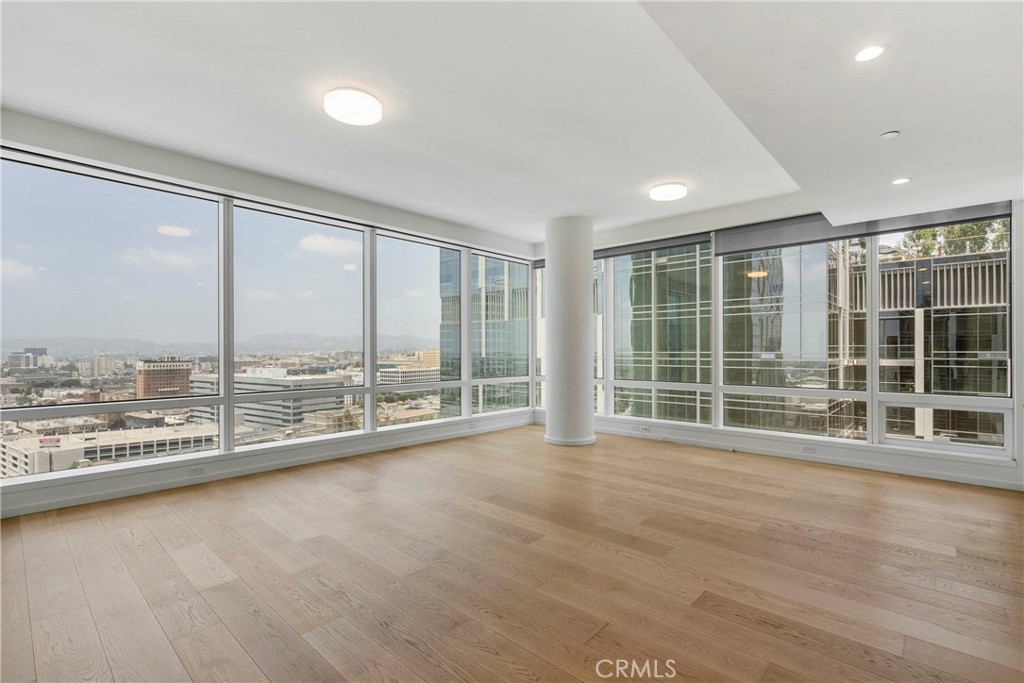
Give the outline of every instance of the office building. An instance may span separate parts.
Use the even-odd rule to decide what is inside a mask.
[[[192,362],[179,357],[173,356],[165,356],[159,359],[141,359],[136,364],[136,398],[140,399],[149,398],[157,398],[187,395],[189,391],[189,382],[192,371]]]

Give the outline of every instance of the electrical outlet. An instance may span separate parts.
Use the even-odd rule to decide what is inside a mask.
[[[816,446],[805,445],[801,447],[801,453],[803,454],[812,455],[816,454],[817,450]]]
[[[650,427],[647,425],[642,425],[638,424],[631,427],[631,431],[635,433],[644,434],[650,434]]]
[[[206,474],[206,465],[193,465],[188,467],[188,476],[194,477],[201,476]]]

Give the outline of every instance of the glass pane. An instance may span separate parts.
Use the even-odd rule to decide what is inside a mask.
[[[363,385],[363,262],[362,232],[248,209],[234,210],[235,285],[235,393],[354,386]],[[216,375],[204,374],[193,378],[193,390],[216,386]]]
[[[615,324],[615,377],[619,379],[654,380],[676,382],[710,382],[711,252],[709,242],[650,252],[628,255],[614,258]]]
[[[723,395],[724,421],[726,426],[862,440],[866,439],[866,402],[849,399],[837,399],[813,396],[782,396],[727,393]]]
[[[594,356],[594,379],[604,379],[604,364],[605,354],[604,350],[605,290],[604,284],[605,270],[605,260],[596,260],[594,264],[593,287],[593,313],[591,321],[591,335],[593,340]]]
[[[363,429],[364,394],[338,396],[294,399],[235,404],[235,446],[273,442]]]
[[[614,319],[614,366],[616,379],[652,380],[652,323],[653,317],[652,294],[652,252],[619,256],[614,259],[614,290],[615,294]],[[616,389],[616,404],[618,404],[618,389]],[[615,414],[620,414],[617,406]]]
[[[711,266],[710,245],[702,244],[655,251],[655,281],[656,285],[655,308],[656,325],[655,352],[656,380],[676,382],[710,382],[710,323],[711,307],[710,272]]]
[[[544,280],[545,282],[545,268],[539,268],[534,270],[535,284],[535,329],[536,345],[535,374],[542,377],[546,371],[545,359],[546,349],[546,322],[545,318],[546,312]]]
[[[191,374],[218,371],[218,206],[215,202],[3,160],[2,218],[3,406],[18,406],[98,402],[188,395]]]
[[[471,258],[472,319],[472,361],[474,378],[516,377],[529,375],[528,355],[529,351],[528,288],[529,266],[496,258],[474,255]]]
[[[480,385],[473,388],[473,405],[472,410],[473,414],[483,413],[529,407],[529,382],[520,382],[515,383]]]
[[[545,385],[546,383],[542,381],[537,381],[535,387],[535,406],[541,408],[545,407],[546,388]]]
[[[649,418],[653,416],[652,409],[652,389],[614,387],[614,412],[618,415]]]
[[[377,353],[378,383],[416,382],[461,379],[460,296],[460,251],[389,237],[377,236]]]
[[[722,263],[723,283],[723,371],[725,384],[737,385],[859,390],[866,389],[865,302],[866,283],[864,240],[854,239],[725,256]]]
[[[1010,390],[1010,301],[1009,218],[888,234],[879,238],[879,301],[880,387],[882,391],[917,393],[1009,396]]]
[[[112,463],[215,450],[219,447],[219,440],[216,405],[202,408],[104,413],[81,417],[23,420],[2,423],[0,440],[0,465],[3,477],[99,466]],[[213,420],[198,419],[197,414],[211,415]]]
[[[657,389],[655,393],[656,398],[655,409],[657,418],[682,422],[705,424],[711,424],[711,392],[674,390]]]
[[[1000,447],[1004,447],[1004,413],[960,410],[922,408],[908,406],[886,406],[885,436],[906,438],[937,443],[954,443]]]
[[[386,392],[377,394],[377,425],[381,428],[393,427],[442,418],[459,417],[461,413],[461,390],[457,388],[440,388],[426,391]]]

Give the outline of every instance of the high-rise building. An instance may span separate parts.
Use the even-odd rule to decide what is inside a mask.
[[[177,356],[165,356],[159,359],[141,359],[136,365],[136,399],[155,398],[189,395],[189,382],[192,371],[192,362]]]

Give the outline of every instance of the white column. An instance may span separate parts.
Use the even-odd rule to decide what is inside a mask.
[[[545,280],[546,312],[546,442],[559,445],[586,445],[594,442],[594,394],[593,343],[590,326],[593,309],[593,227],[590,219],[582,217],[564,217],[549,221],[546,228]]]

